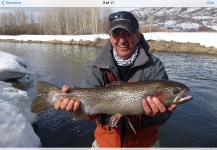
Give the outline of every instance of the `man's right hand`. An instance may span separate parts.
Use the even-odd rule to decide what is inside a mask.
[[[68,111],[69,112],[74,112],[78,111],[80,105],[80,101],[74,97],[70,98],[62,97],[56,101],[54,105],[57,110],[59,109]],[[65,93],[69,93],[72,89],[71,87],[65,85],[62,87],[62,91]]]

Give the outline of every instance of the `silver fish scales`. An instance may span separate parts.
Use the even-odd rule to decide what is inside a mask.
[[[119,117],[114,118],[118,118],[125,115],[136,115],[145,114],[144,110],[142,106],[142,99],[148,96],[156,96],[165,106],[169,106],[174,103],[179,104],[184,103],[192,99],[192,97],[187,95],[190,90],[187,86],[181,83],[173,81],[163,80],[147,80],[133,83],[117,82],[114,83],[108,87],[94,88],[73,88],[70,93],[63,93],[60,88],[54,86],[46,82],[42,81],[37,81],[37,87],[38,95],[36,99],[32,103],[31,110],[33,113],[37,113],[46,109],[54,104],[56,100],[63,96],[70,98],[75,97],[81,101],[79,112],[73,113],[73,119],[78,120],[82,119],[88,115],[101,114],[113,114]],[[114,120],[111,122],[111,126],[115,126],[118,121]]]

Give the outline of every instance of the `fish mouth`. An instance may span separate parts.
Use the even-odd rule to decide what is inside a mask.
[[[187,91],[183,91],[180,95],[178,99],[177,98],[177,103],[180,104],[187,102],[193,99],[193,97],[187,94],[189,93]]]

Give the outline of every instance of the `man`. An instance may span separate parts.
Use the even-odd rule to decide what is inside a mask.
[[[168,79],[164,66],[160,60],[148,52],[149,47],[143,36],[139,31],[139,25],[137,20],[131,12],[119,11],[121,12],[114,13],[109,16],[109,41],[102,51],[99,57],[89,65],[86,76],[82,82],[80,87],[84,88],[105,87],[112,82],[117,80],[129,82],[134,82],[152,79]],[[87,119],[96,119],[96,128],[94,135],[96,140],[93,143],[93,147],[159,147],[157,127],[162,124],[170,117],[171,113],[175,108],[175,104],[169,107],[165,107],[158,99],[157,97],[149,97],[149,96],[142,100],[142,104],[145,112],[143,115],[133,115],[121,118],[116,127],[109,127],[107,122],[112,115],[100,114],[92,116],[88,116]],[[80,101],[75,99],[62,98],[55,103],[55,108],[75,112],[79,110]],[[70,89],[68,86],[63,86],[62,90],[69,93]],[[133,129],[128,126],[132,125]]]

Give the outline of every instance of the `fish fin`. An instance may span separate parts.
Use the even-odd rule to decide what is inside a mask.
[[[75,86],[71,87],[74,89],[72,90],[77,89],[82,89],[79,87]]]
[[[73,113],[73,120],[75,120],[75,121],[84,119],[87,115],[88,116],[89,115],[81,111],[76,111],[78,112]]]
[[[88,117],[88,115],[85,111],[84,106],[81,102],[80,107],[77,111],[73,113],[73,120],[75,120],[75,121],[84,119],[87,115]]]
[[[136,134],[136,132],[128,117],[129,116],[126,116],[127,120],[128,123],[135,134]]]
[[[47,82],[43,81],[40,81],[40,79],[37,83],[37,93],[40,94],[48,94],[51,89],[54,90],[58,90],[56,91],[61,90],[60,88],[53,85]]]
[[[33,113],[37,113],[46,109],[52,106],[52,104],[48,102],[43,99],[42,100],[39,96],[39,98],[37,98],[32,101],[31,108],[31,112]]]
[[[54,93],[51,94],[50,91],[56,90],[54,91],[60,91],[60,88],[56,87],[51,84],[44,81],[40,81],[40,79],[37,83],[37,95],[36,99],[33,100],[31,106],[31,110],[33,113],[37,113],[46,109],[53,105],[54,102],[50,101],[50,96],[51,98]]]
[[[109,87],[113,87],[119,85],[123,85],[127,84],[127,82],[121,81],[115,81],[113,82],[107,86]]]
[[[117,124],[118,122],[122,116],[122,115],[119,114],[115,114],[111,116],[110,119],[109,126],[112,127],[117,127]]]

